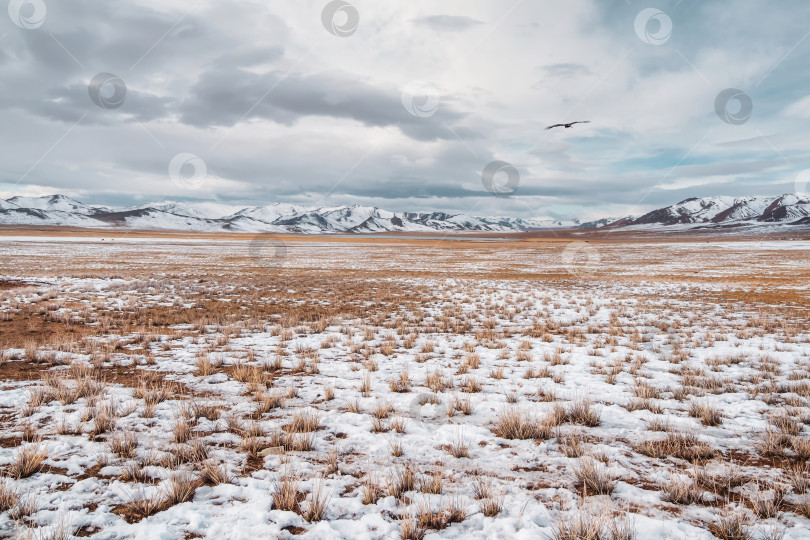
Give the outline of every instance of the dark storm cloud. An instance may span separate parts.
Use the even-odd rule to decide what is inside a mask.
[[[172,30],[175,19],[159,13],[122,2],[91,2],[77,0],[67,5],[49,2],[46,23],[38,30],[24,31],[11,24],[7,18],[0,17],[0,35],[6,34],[2,41],[4,61],[0,63],[0,78],[14,83],[6,86],[0,98],[0,109],[20,109],[39,117],[60,122],[73,123],[85,115],[84,124],[106,123],[111,124],[125,120],[144,122],[167,117],[176,96],[162,96],[152,91],[150,80],[158,73],[161,79],[174,74],[165,68],[172,63],[183,64],[178,60],[194,42],[216,43],[220,41],[203,30],[205,24],[197,17],[187,16],[183,23]],[[92,78],[100,72],[110,72],[121,77],[128,86],[124,106],[114,111],[101,109],[92,102],[88,92],[88,86]],[[157,43],[161,44],[160,50],[147,54]]]
[[[124,121],[148,122],[154,120],[164,118],[168,115],[174,99],[155,95],[150,93],[128,88],[124,104],[120,108],[111,110],[101,108],[92,102],[89,96],[87,84],[78,83],[69,87],[50,90],[46,97],[39,97],[35,99],[19,100],[16,105],[31,113],[48,119],[71,123],[76,122],[82,118],[85,124],[101,124],[114,125]]]
[[[323,73],[308,76],[290,75],[277,71],[262,75],[225,66],[205,73],[190,90],[190,95],[179,108],[182,122],[198,127],[232,126],[239,122],[260,118],[291,126],[305,116],[320,116],[355,120],[367,126],[382,127],[395,126],[411,138],[424,141],[455,138],[449,127],[466,117],[447,103],[441,104],[434,115],[422,118],[411,115],[403,106],[401,95],[393,90],[385,91],[358,80],[349,74],[339,72]],[[476,136],[470,129],[453,128],[459,136],[470,139]]]

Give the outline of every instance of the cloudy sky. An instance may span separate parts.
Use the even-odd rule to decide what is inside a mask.
[[[205,0],[10,0],[7,16],[0,16],[0,197],[62,193],[92,204],[127,205],[167,199],[246,205],[285,202],[307,205],[368,204],[394,210],[441,209],[483,215],[545,216],[590,218],[633,214],[695,196],[793,193],[797,174],[810,167],[807,146],[810,116],[810,4],[804,0],[553,0],[463,0],[383,2],[377,0],[268,2]],[[509,164],[520,177],[512,196],[494,196],[484,186],[481,173],[493,160]],[[570,129],[544,130],[549,123],[590,119]],[[507,180],[503,171],[493,179],[497,187]]]

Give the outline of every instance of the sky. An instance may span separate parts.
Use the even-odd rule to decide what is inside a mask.
[[[810,109],[810,4],[804,0],[525,0],[297,1],[293,2],[198,0],[9,0],[7,16],[0,10],[0,197],[61,193],[90,204],[125,206],[165,200],[200,201],[249,206],[282,202],[309,206],[372,205],[391,210],[441,210],[475,215],[593,219],[635,215],[691,197],[769,195],[795,192],[797,177],[810,167],[808,144]],[[549,124],[584,120],[591,122],[547,130]]]

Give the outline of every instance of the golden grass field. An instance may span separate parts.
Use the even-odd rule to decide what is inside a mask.
[[[810,241],[802,239],[547,233],[543,234],[357,238],[6,229],[0,233],[0,535],[39,538],[110,537],[497,538],[810,538]]]

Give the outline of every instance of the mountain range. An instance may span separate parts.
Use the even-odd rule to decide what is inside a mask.
[[[112,227],[209,232],[267,232],[308,234],[335,233],[367,233],[401,231],[412,232],[463,231],[510,232],[552,228],[598,227],[602,222],[585,223],[555,220],[551,218],[529,219],[505,217],[478,217],[464,214],[441,212],[393,212],[369,206],[354,205],[312,208],[282,203],[244,208],[234,212],[232,207],[211,203],[161,202],[121,208],[88,205],[63,195],[52,195],[41,197],[15,197],[5,200],[0,199],[0,225],[68,226],[97,228]]]
[[[266,232],[312,234],[333,233],[418,232],[453,231],[515,232],[547,229],[582,229],[605,228],[609,230],[660,229],[676,230],[727,227],[755,227],[763,225],[810,225],[810,198],[805,194],[787,194],[775,197],[724,197],[690,198],[673,205],[652,211],[640,217],[608,218],[587,222],[558,220],[550,218],[530,219],[507,217],[482,217],[446,212],[393,212],[369,206],[354,205],[312,208],[282,203],[244,208],[234,212],[232,207],[215,203],[160,202],[121,208],[88,205],[63,195],[36,197],[16,196],[6,200],[0,199],[0,225],[59,226],[196,231],[201,232]]]
[[[748,228],[767,225],[810,225],[810,195],[796,193],[770,197],[762,196],[736,197],[723,196],[699,198],[690,198],[673,205],[652,211],[640,217],[630,217],[615,221],[609,225],[614,228],[638,228],[661,227],[679,229],[728,228]]]

